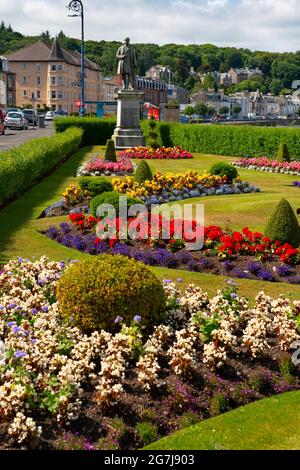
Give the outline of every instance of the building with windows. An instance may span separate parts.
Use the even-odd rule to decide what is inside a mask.
[[[0,108],[4,108],[13,107],[16,105],[16,89],[15,82],[16,78],[14,73],[11,72],[9,68],[9,64],[8,60],[4,57],[0,56]]]
[[[163,80],[147,77],[137,77],[137,90],[144,92],[145,96],[145,102],[150,103],[155,106],[159,107],[163,103],[168,103],[168,87],[167,83]]]
[[[34,102],[36,108],[40,109],[47,108],[54,110],[62,110],[68,113],[78,112],[81,99],[81,57],[80,52],[63,49],[59,44],[57,38],[50,49],[42,40],[11,54],[8,58],[10,65],[10,70],[16,74],[16,105],[22,107]],[[86,58],[85,60],[86,74],[86,101],[99,101],[103,99],[103,81],[101,71],[99,66]],[[96,105],[90,104],[86,106],[86,112],[96,112]]]

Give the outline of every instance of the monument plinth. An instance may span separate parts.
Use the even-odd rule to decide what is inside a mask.
[[[117,97],[118,101],[117,118],[117,126],[112,137],[115,143],[116,150],[120,150],[140,146],[145,146],[146,144],[145,138],[140,128],[141,113],[144,103],[144,93],[136,90],[119,90]]]

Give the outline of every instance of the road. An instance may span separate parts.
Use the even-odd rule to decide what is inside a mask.
[[[14,130],[6,129],[6,133],[4,136],[0,135],[0,155],[1,151],[8,150],[12,148],[20,145],[26,142],[35,138],[42,137],[46,137],[51,136],[54,132],[53,123],[49,121],[46,125],[45,129],[40,129],[37,127],[34,128],[30,125],[28,130]]]

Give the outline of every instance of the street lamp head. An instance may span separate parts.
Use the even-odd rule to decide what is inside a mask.
[[[73,11],[79,14],[78,16],[83,13],[83,5],[81,0],[71,0],[68,6],[67,7],[68,9]]]

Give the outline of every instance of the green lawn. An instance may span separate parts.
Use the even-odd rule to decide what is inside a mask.
[[[146,447],[145,450],[300,450],[300,391],[288,393],[253,403],[217,417],[206,420],[198,424],[175,433]]]
[[[60,198],[65,188],[70,184],[76,183],[75,172],[80,163],[98,151],[102,151],[104,147],[95,147],[81,150],[52,174],[17,200],[10,204],[0,212],[0,264],[14,257],[40,257],[46,254],[50,258],[55,260],[80,259],[87,255],[62,246],[41,235],[38,231],[65,220],[65,218],[44,219],[37,219],[46,207]],[[201,203],[205,204],[205,224],[219,224],[224,226],[229,225],[240,230],[245,225],[257,230],[263,230],[271,210],[281,197],[287,197],[294,207],[300,206],[300,190],[291,185],[295,177],[269,174],[243,170],[241,176],[262,188],[263,192],[259,194],[211,197],[201,198]],[[232,162],[233,158],[208,155],[195,155],[194,160],[158,161],[149,161],[153,171],[172,172],[181,172],[190,169],[197,169],[200,173],[209,168],[211,164],[221,159]],[[160,278],[167,278],[172,279],[183,278],[184,285],[193,282],[213,294],[223,285],[223,279],[219,276],[158,268],[152,268]],[[286,284],[277,284],[258,281],[238,280],[242,295],[254,298],[259,290],[264,289],[267,294],[272,295],[284,294],[291,299],[296,299],[300,297],[300,286],[294,286]]]

